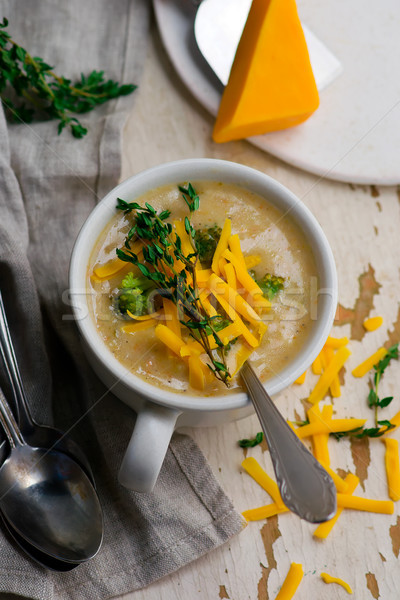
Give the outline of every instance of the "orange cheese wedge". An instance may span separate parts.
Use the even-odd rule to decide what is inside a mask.
[[[238,47],[228,83],[224,91],[213,133],[213,140],[219,143],[266,133],[291,127],[303,122],[316,110],[319,104],[319,97],[312,70],[305,38],[298,15],[295,0],[254,0]]]

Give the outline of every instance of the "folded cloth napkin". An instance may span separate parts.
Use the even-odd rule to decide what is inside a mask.
[[[85,218],[102,195],[116,184],[120,173],[121,131],[127,111],[136,97],[132,95],[104,105],[83,119],[90,131],[86,138],[76,141],[67,130],[57,137],[56,122],[8,125],[0,112],[0,282],[29,402],[36,421],[53,424],[69,433],[81,445],[91,461],[105,517],[104,545],[96,558],[68,573],[51,573],[28,559],[0,528],[0,594],[11,593],[38,599],[102,599],[136,590],[169,573],[223,543],[242,528],[242,520],[215,480],[202,454],[190,437],[174,435],[154,492],[142,495],[125,490],[117,481],[117,472],[134,424],[135,414],[108,392],[92,373],[83,355],[68,304],[68,263],[74,240]],[[149,15],[149,0],[30,0],[29,4],[0,0],[0,16],[9,18],[9,30],[17,42],[56,66],[58,73],[73,78],[94,69],[105,70],[107,77],[126,83],[137,83],[144,57]],[[3,380],[2,387],[7,395],[7,386]]]

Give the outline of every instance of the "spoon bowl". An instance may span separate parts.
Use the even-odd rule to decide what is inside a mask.
[[[67,572],[77,567],[81,563],[71,563],[59,560],[50,556],[47,554],[39,550],[24,539],[10,524],[0,511],[1,520],[4,526],[9,535],[16,543],[24,553],[28,555],[31,559],[43,567],[47,569],[59,572]]]
[[[293,512],[303,519],[313,523],[320,523],[332,518],[336,512],[336,489],[332,478],[322,466],[307,449],[287,423],[277,408],[248,361],[246,361],[240,371],[241,375],[249,396],[252,401],[269,447],[270,455],[274,469],[278,486],[285,505]]]
[[[17,533],[31,545],[52,557],[67,562],[80,563],[93,557],[98,551],[101,545],[103,530],[102,513],[97,496],[89,479],[78,464],[68,456],[58,451],[36,448],[23,444],[15,447],[0,469],[0,507],[6,520],[10,523]]]

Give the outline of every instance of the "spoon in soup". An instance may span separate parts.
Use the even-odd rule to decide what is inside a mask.
[[[278,486],[284,503],[289,509],[300,517],[310,522],[315,523],[326,521],[333,517],[336,512],[336,490],[333,480],[322,466],[307,449],[289,426],[273,402],[251,365],[246,360],[240,372],[247,391],[252,401],[268,444]]]

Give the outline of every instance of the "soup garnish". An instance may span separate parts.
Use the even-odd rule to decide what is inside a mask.
[[[245,361],[252,355],[252,362],[262,380],[281,369],[299,348],[308,333],[311,320],[305,307],[311,299],[306,284],[315,273],[313,258],[303,234],[290,219],[281,219],[281,213],[262,198],[238,186],[213,182],[200,182],[178,186],[168,185],[152,190],[134,202],[118,199],[116,215],[101,235],[93,250],[89,273],[92,312],[100,335],[117,358],[140,377],[177,392],[184,392],[189,388],[205,395],[220,393],[241,385],[236,375]]]
[[[258,346],[267,328],[260,318],[260,312],[269,308],[268,291],[277,293],[284,280],[267,275],[262,279],[263,289],[249,273],[241,250],[239,236],[231,236],[231,221],[227,218],[222,230],[217,226],[196,232],[188,215],[181,221],[167,222],[171,211],[165,210],[158,213],[147,201],[144,207],[135,202],[130,203],[118,198],[116,207],[126,214],[134,211],[135,217],[134,222],[125,239],[124,249],[116,248],[117,257],[122,261],[131,263],[138,268],[142,276],[135,277],[133,272],[128,273],[121,282],[122,293],[118,297],[118,309],[134,320],[148,316],[149,327],[155,325],[155,334],[168,348],[183,359],[188,361],[190,382],[195,387],[203,389],[210,372],[228,386],[231,375],[227,365],[227,352],[232,348],[232,341],[242,337],[245,345],[237,352],[239,360],[236,365],[237,371],[251,353],[251,349]],[[178,187],[191,213],[199,208],[199,198],[190,182],[187,187]],[[157,313],[158,318],[164,317],[165,324],[157,324],[152,315],[161,299],[164,314]],[[205,262],[211,262],[211,269],[204,268],[200,261],[200,255]],[[219,310],[214,307],[209,300],[210,294],[217,301]],[[181,325],[190,339],[185,341],[181,334]],[[200,357],[205,353],[209,359],[205,362]],[[141,248],[134,246],[136,242],[141,242]]]

